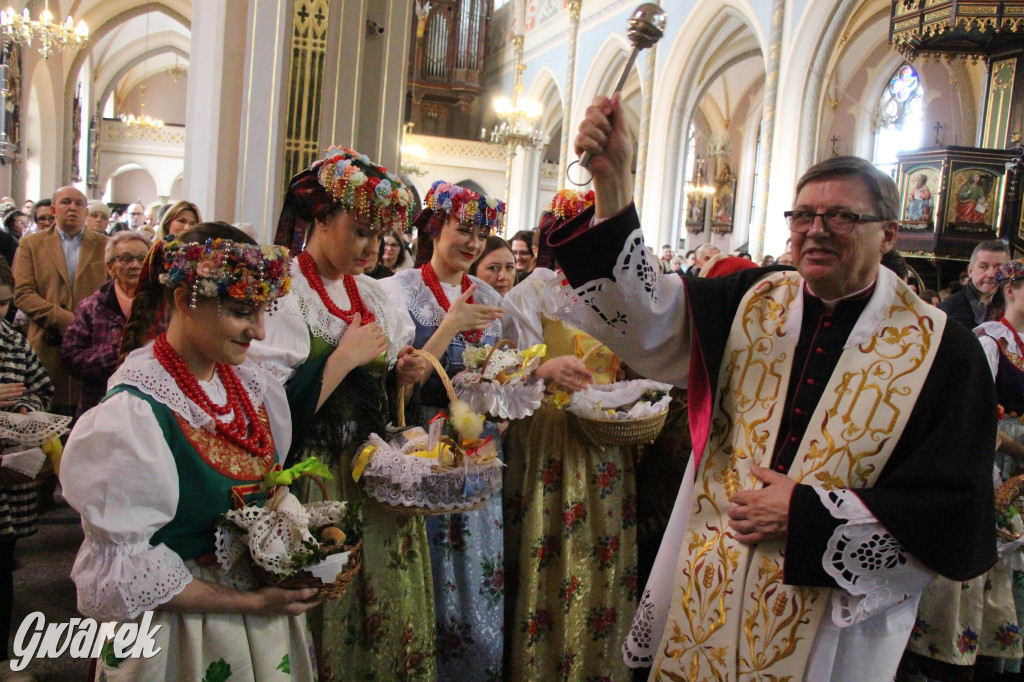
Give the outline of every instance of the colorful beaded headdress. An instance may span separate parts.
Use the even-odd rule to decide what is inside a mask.
[[[231,298],[254,305],[272,302],[288,293],[290,285],[289,257],[285,248],[241,243],[219,238],[207,240],[203,243],[185,243],[180,241],[158,242],[147,257],[146,267],[160,267],[159,282],[168,288],[187,287],[192,293],[193,307],[197,297],[224,299]],[[149,273],[143,272],[143,279]]]
[[[473,224],[490,231],[495,229],[502,233],[504,228],[506,209],[505,203],[497,199],[484,196],[474,191],[443,181],[434,181],[424,200],[424,207],[438,213],[445,213],[445,223],[449,217],[456,217],[460,223]]]
[[[594,191],[590,190],[585,193],[574,189],[563,189],[556,192],[551,205],[551,212],[561,220],[571,220],[594,204],[595,196]]]
[[[368,157],[350,149],[330,146],[325,157],[313,163],[310,168],[297,175],[291,180],[278,225],[275,243],[287,246],[294,255],[302,250],[307,234],[315,220],[322,219],[338,208],[356,213],[358,218],[382,229],[407,230],[410,222],[409,208],[413,200],[411,191],[384,167],[374,165]]]
[[[548,244],[548,239],[552,231],[560,225],[575,218],[592,206],[594,202],[594,190],[583,192],[573,189],[561,189],[554,196],[549,210],[545,212],[541,219],[538,230],[537,256],[535,262],[537,267],[553,269],[557,266],[553,249]]]
[[[996,282],[1001,285],[1009,283],[1017,280],[1024,279],[1024,260],[1015,260],[1004,263],[997,267],[995,274]]]

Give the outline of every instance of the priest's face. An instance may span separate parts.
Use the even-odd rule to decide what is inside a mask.
[[[831,300],[852,294],[868,286],[876,276],[882,255],[893,247],[897,233],[897,223],[880,221],[857,223],[849,234],[837,234],[830,231],[819,216],[806,233],[793,232],[791,251],[797,268],[813,292],[824,299]],[[794,209],[823,213],[831,211],[842,211],[866,215],[878,215],[867,184],[857,176],[839,176],[825,178],[807,183],[801,190],[794,203]]]

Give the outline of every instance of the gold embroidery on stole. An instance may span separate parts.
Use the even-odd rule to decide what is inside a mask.
[[[698,475],[686,547],[677,561],[677,588],[654,666],[656,680],[802,679],[813,640],[829,601],[830,589],[783,585],[784,541],[763,542],[752,548],[733,540],[726,511],[736,490],[762,487],[750,473],[750,465],[768,466],[775,445],[798,337],[799,324],[785,324],[803,281],[795,272],[770,273],[745,295],[733,322],[723,358],[708,447]],[[826,489],[871,486],[897,443],[933,361],[946,321],[899,281],[881,325],[863,344],[846,347],[814,412],[788,476]]]

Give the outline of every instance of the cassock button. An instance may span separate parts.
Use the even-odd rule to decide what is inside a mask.
[[[823,327],[828,329],[832,327],[832,323],[830,321],[826,321],[823,323]]]
[[[785,467],[782,465],[778,465],[776,468],[778,472],[785,473]]]
[[[794,411],[796,415],[801,416],[802,416],[806,413],[800,408],[796,408]]]
[[[809,378],[806,382],[807,385],[814,386],[816,383],[814,379],[813,378]]]
[[[821,347],[819,347],[815,349],[815,353],[819,355],[823,355],[825,352],[823,348]]]
[[[794,444],[798,442],[798,438],[794,436],[792,437],[790,437],[789,442]]]

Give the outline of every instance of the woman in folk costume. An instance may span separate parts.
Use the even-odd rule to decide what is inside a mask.
[[[411,193],[397,178],[355,151],[331,148],[325,157],[292,179],[278,226],[277,241],[301,252],[291,261],[292,292],[279,302],[279,310],[268,321],[266,339],[253,347],[253,358],[285,383],[295,419],[292,458],[320,457],[334,472],[331,493],[338,499],[354,502],[367,499],[361,485],[352,478],[353,459],[371,432],[383,433],[399,383],[413,384],[421,375],[421,361],[409,355],[415,329],[406,310],[386,298],[376,281],[362,274],[379,245],[380,231],[405,228]],[[434,619],[426,533],[422,519],[399,517],[370,502],[361,507],[365,521],[362,569],[344,596],[309,615],[323,678],[329,679],[434,679]]]
[[[313,606],[314,589],[293,590],[265,587],[251,592],[233,588],[232,577],[219,570],[215,556],[215,524],[239,496],[258,504],[263,476],[282,461],[292,439],[288,403],[281,384],[245,356],[251,342],[263,337],[264,310],[288,289],[288,256],[282,248],[258,246],[243,232],[223,223],[205,223],[181,235],[180,241],[158,242],[148,254],[124,337],[125,360],[112,377],[106,399],[81,417],[69,438],[60,472],[65,498],[81,515],[86,536],[71,574],[78,591],[78,608],[84,615],[102,620],[132,621],[153,609],[157,656],[118,659],[108,641],[98,661],[97,678],[134,680],[213,679],[312,680],[315,676],[303,612]],[[171,309],[168,331],[141,345],[165,307]]]
[[[551,212],[542,219],[536,270],[504,297],[506,335],[522,349],[543,342],[549,351],[536,373],[554,389],[534,415],[511,423],[503,438],[507,467],[504,488],[506,517],[507,619],[511,642],[507,665],[510,679],[631,680],[632,672],[622,661],[620,649],[637,602],[637,583],[635,447],[601,446],[583,438],[559,405],[558,397],[592,383],[614,382],[618,360],[604,348],[604,357],[588,365],[579,356],[599,344],[591,336],[560,321],[560,312],[568,302],[562,275],[555,268],[546,238],[553,226],[578,214],[593,202],[593,191],[586,195],[564,189],[555,196]]]
[[[488,232],[503,225],[505,213],[504,203],[438,180],[427,193],[423,209],[413,221],[419,232],[419,268],[400,271],[380,283],[392,300],[399,301],[410,313],[416,328],[414,345],[436,356],[451,377],[463,369],[462,355],[468,343],[492,344],[501,339],[500,297],[488,284],[466,273],[481,252]],[[482,680],[500,677],[502,667],[504,591],[502,514],[500,496],[494,495],[479,509],[465,513],[429,517],[426,522],[430,545],[437,632],[438,679],[444,680]],[[449,403],[439,378],[432,375],[422,384],[420,422],[425,426],[442,410],[448,410]],[[498,439],[497,428],[488,421],[483,436]]]
[[[1024,600],[1024,584],[1020,571],[1024,566],[1020,543],[1009,540],[1015,531],[1019,535],[1022,531],[1020,516],[1001,508],[1000,527],[1005,531],[998,536],[999,561],[988,572],[970,581],[958,582],[939,577],[925,589],[907,648],[911,655],[906,662],[928,676],[937,679],[971,679],[975,673],[1019,670],[1022,648],[1019,626]],[[1024,439],[1019,415],[1024,411],[1024,346],[1019,335],[1024,329],[1024,261],[1011,261],[997,267],[995,277],[1005,304],[1004,314],[1000,320],[985,322],[973,330],[984,350],[995,379],[997,399],[1006,414],[1000,421],[999,451],[996,455],[995,482],[1005,481],[1020,472],[1022,462],[1003,452]]]

